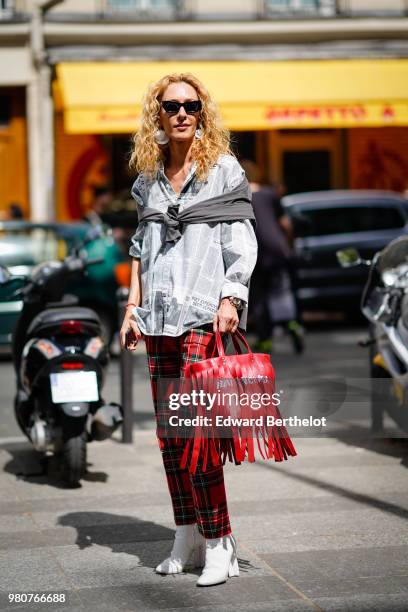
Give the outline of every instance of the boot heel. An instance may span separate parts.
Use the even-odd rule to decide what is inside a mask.
[[[236,554],[234,550],[234,552],[230,562],[228,576],[231,577],[235,577],[239,576],[239,570],[238,559]]]

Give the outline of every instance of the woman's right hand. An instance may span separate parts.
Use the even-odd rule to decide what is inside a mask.
[[[131,351],[135,351],[138,341],[141,339],[142,335],[135,319],[129,307],[126,312],[122,325],[120,332],[120,341],[122,349],[125,349]]]

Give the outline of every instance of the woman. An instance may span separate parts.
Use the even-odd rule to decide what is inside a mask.
[[[244,330],[249,278],[256,263],[257,245],[253,225],[253,212],[244,196],[246,180],[242,169],[230,152],[228,134],[220,125],[217,111],[205,87],[192,74],[172,74],[164,77],[149,88],[144,99],[140,131],[135,135],[130,167],[139,173],[131,192],[137,204],[139,223],[130,251],[133,261],[128,307],[121,330],[121,345],[132,351],[143,334],[145,339],[154,405],[158,422],[167,413],[158,397],[158,382],[164,378],[180,379],[189,363],[210,357],[214,347],[215,331],[235,333],[239,324]],[[196,585],[206,586],[225,582],[228,576],[238,575],[235,539],[232,535],[227,506],[222,467],[212,465],[204,471],[199,468],[195,474],[179,467],[184,443],[160,434],[158,438],[172,502],[176,527],[175,541],[170,556],[157,566],[156,572],[166,574],[180,573],[189,565],[205,567]],[[237,204],[236,193],[243,204],[241,209]]]

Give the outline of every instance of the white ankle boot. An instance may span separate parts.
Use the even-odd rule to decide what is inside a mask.
[[[162,574],[173,574],[182,573],[184,569],[188,568],[203,567],[205,559],[205,539],[198,531],[196,524],[185,525],[177,526],[175,536],[173,547],[170,556],[157,566],[155,572]]]
[[[206,540],[205,566],[201,575],[197,582],[197,586],[209,586],[219,584],[225,582],[228,577],[239,576],[239,572],[235,537],[231,534],[220,538]]]

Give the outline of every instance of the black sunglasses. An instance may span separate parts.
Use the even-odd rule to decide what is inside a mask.
[[[183,103],[176,101],[162,101],[161,104],[166,113],[171,114],[178,113],[181,107],[184,107],[185,112],[188,114],[194,114],[198,112],[202,109],[202,105],[201,100],[195,100],[191,101],[187,101]]]

